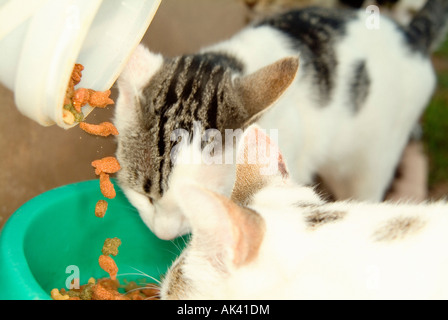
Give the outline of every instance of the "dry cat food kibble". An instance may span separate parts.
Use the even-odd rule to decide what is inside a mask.
[[[99,91],[89,90],[90,95],[88,103],[93,107],[104,108],[108,105],[114,103],[114,101],[110,98],[109,97],[111,93],[111,90],[101,91]]]
[[[98,200],[95,207],[95,216],[100,217],[98,218],[103,218],[105,215],[107,210],[108,204],[106,200]]]
[[[109,156],[111,157],[105,157],[101,159],[97,160],[94,160],[91,164],[95,169],[95,173],[96,175],[100,175],[102,173],[106,173],[110,174],[118,172],[120,169],[120,165],[118,161],[115,157]]]
[[[101,91],[96,91],[91,89],[81,88],[74,89],[75,87],[81,80],[84,67],[82,64],[75,64],[67,86],[63,109],[63,120],[66,124],[71,125],[76,122],[81,122],[84,118],[81,108],[88,103],[93,107],[105,108],[107,105],[114,104],[114,101],[109,97],[111,93],[111,90]]]
[[[102,278],[97,280],[90,278],[87,284],[81,286],[77,289],[72,289],[68,290],[62,289],[60,290],[56,288],[51,291],[51,296],[53,300],[159,300],[159,289],[156,285],[146,283],[142,286],[137,285],[134,281],[129,282],[125,285],[121,285],[116,277],[118,269],[114,261],[109,255],[118,255],[118,248],[121,244],[121,239],[116,238],[107,238],[103,244],[102,253],[99,258],[100,267],[104,270],[109,273],[109,278]],[[118,290],[124,290],[123,294]]]
[[[51,298],[54,300],[69,300],[70,296],[66,294],[61,294],[61,292],[56,288],[55,288],[51,290]]]
[[[116,238],[107,238],[103,244],[102,253],[99,258],[99,264],[102,269],[107,272],[112,280],[116,280],[116,276],[118,272],[118,268],[115,262],[109,255],[110,254],[116,256],[118,253],[118,248],[121,244],[121,239],[114,237]]]
[[[93,161],[91,164],[95,169],[95,173],[100,176],[100,189],[102,193],[105,197],[110,199],[115,198],[116,194],[113,183],[110,180],[109,174],[115,173],[120,170],[120,165],[115,157],[106,157],[101,159]]]
[[[107,198],[112,199],[116,197],[116,192],[113,183],[111,182],[109,174],[102,172],[101,171],[100,178],[100,189],[102,194]]]
[[[106,255],[111,255],[116,256],[118,253],[118,248],[121,244],[121,240],[119,238],[115,237],[113,238],[107,238],[104,243],[102,250],[102,254],[108,256]]]
[[[118,280],[112,280],[108,278],[103,278],[96,280],[94,278],[90,278],[87,284],[83,285],[78,289],[72,289],[67,291],[64,289],[59,290],[54,288],[52,291],[52,296],[53,300],[159,300],[159,289],[153,284],[144,283],[141,287],[136,282],[132,281],[125,285],[121,285]],[[125,291],[121,293],[119,290]]]
[[[79,126],[83,130],[88,133],[94,135],[106,137],[110,135],[118,135],[118,131],[114,125],[110,122],[103,122],[99,124],[90,124],[85,122],[81,122]]]
[[[99,260],[99,264],[102,269],[107,272],[112,280],[115,280],[118,272],[118,268],[114,260],[109,256],[104,255],[100,255]]]
[[[114,104],[114,101],[110,98],[111,90],[101,91],[97,91],[85,88],[79,88],[75,89],[75,86],[80,83],[84,66],[81,64],[75,64],[67,88],[64,102],[63,119],[65,123],[70,125],[78,121],[80,128],[89,134],[106,137],[110,135],[118,135],[118,131],[114,125],[110,122],[103,122],[99,124],[90,124],[83,121],[84,117],[81,108],[88,103],[93,107],[105,108],[107,105]],[[110,199],[115,198],[116,194],[114,186],[110,179],[109,174],[116,173],[120,168],[118,161],[113,157],[107,157],[100,160],[93,161],[92,164],[95,168],[95,173],[100,176],[100,190],[105,197]],[[95,207],[95,216],[103,218],[106,212],[108,204],[105,200],[99,200]]]
[[[110,180],[109,174],[115,173],[121,169],[119,163],[115,157],[106,157],[101,159],[93,161],[91,164],[95,169],[95,173],[100,176],[100,189],[102,193],[105,197],[110,199],[115,198],[116,192],[113,184]]]
[[[115,102],[110,98],[111,90],[101,91],[97,91],[90,89],[83,88],[75,89],[72,100],[73,105],[78,112],[81,112],[81,108],[88,103],[93,107],[104,108],[108,105]]]
[[[137,287],[135,283],[131,286],[124,287],[125,293],[118,292],[122,288],[117,279],[118,268],[114,260],[110,255],[115,256],[118,254],[118,248],[121,244],[120,238],[107,238],[104,243],[101,254],[98,259],[99,266],[109,274],[109,278],[104,278],[97,280],[93,278],[89,279],[88,283],[79,287],[78,289],[60,290],[56,288],[51,291],[51,297],[55,300],[142,300],[149,299],[153,300],[158,299],[159,289],[154,287],[154,285],[141,287]],[[84,117],[81,108],[88,103],[93,107],[98,107],[103,108],[110,104],[115,103],[109,98],[111,91],[107,90],[103,92],[96,91],[84,88],[73,88],[81,81],[82,73],[84,67],[80,64],[76,64],[73,70],[66,93],[64,104],[63,116],[64,122],[70,125],[75,122],[80,122],[80,128],[90,134],[106,137],[110,135],[118,135],[118,131],[112,123],[108,122],[104,122],[97,125],[83,122]],[[100,187],[101,192],[105,197],[110,199],[115,198],[116,194],[113,183],[110,180],[110,175],[120,170],[120,165],[115,157],[107,157],[91,162],[95,169],[95,173],[99,175]],[[95,216],[102,218],[105,216],[109,203],[105,200],[98,200],[95,207]]]

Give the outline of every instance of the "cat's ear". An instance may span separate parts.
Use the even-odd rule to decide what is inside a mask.
[[[136,48],[125,66],[117,81],[117,84],[119,93],[115,109],[115,124],[119,131],[132,124],[138,111],[137,107],[139,98],[143,88],[147,85],[152,76],[160,69],[163,64],[163,55],[151,53],[147,48],[140,44]]]
[[[235,87],[242,101],[242,103],[248,114],[245,125],[251,124],[255,119],[258,116],[280,98],[280,97],[292,83],[296,76],[299,66],[299,58],[295,56],[281,59],[269,65],[264,67],[253,73],[235,80]]]
[[[193,237],[191,245],[205,254],[212,263],[218,263],[225,267],[238,267],[250,262],[256,257],[263,238],[265,227],[263,218],[257,213],[249,209],[241,207],[227,198],[219,194],[195,185],[187,184],[177,189],[178,199],[182,210],[188,220],[191,227]]]
[[[163,56],[160,54],[153,53],[143,45],[139,44],[131,55],[117,81],[119,88],[124,87],[125,89],[140,90],[148,83],[150,79],[160,68],[163,64]]]
[[[254,124],[246,129],[240,141],[237,152],[236,178],[233,188],[231,199],[237,203],[245,206],[249,205],[253,196],[259,191],[275,180],[283,180],[289,177],[287,166],[275,140],[278,138],[276,131],[271,130],[272,137],[269,137],[263,129]]]

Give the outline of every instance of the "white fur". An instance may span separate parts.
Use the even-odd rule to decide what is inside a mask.
[[[262,268],[264,274],[279,275],[280,281],[273,281],[273,286],[260,292],[278,292],[278,298],[331,299],[401,299],[441,298],[448,298],[448,278],[443,270],[448,261],[448,257],[444,249],[448,243],[448,238],[445,231],[448,224],[448,206],[441,204],[415,206],[342,202],[328,205],[321,209],[347,211],[347,215],[342,222],[329,223],[312,232],[304,230],[299,210],[281,210],[254,206],[265,218],[268,229],[264,245],[260,251],[259,260],[248,268]],[[427,221],[424,232],[413,235],[409,235],[407,239],[381,243],[372,241],[372,233],[381,223],[397,216],[417,216]],[[250,272],[241,270],[231,287],[243,277],[249,277]],[[267,270],[264,265],[271,266],[273,261],[282,262],[278,269]],[[245,297],[263,298],[255,292],[244,292]],[[270,190],[264,190],[262,196],[265,200]],[[275,198],[276,203],[281,203],[283,199]]]
[[[368,30],[365,25],[365,12],[359,11],[359,18],[347,25],[347,36],[337,44],[336,51],[338,66],[333,97],[329,104],[323,107],[319,106],[313,93],[312,84],[300,68],[295,82],[273,107],[268,110],[258,122],[265,129],[279,129],[279,145],[290,167],[290,171],[296,182],[310,184],[315,173],[319,173],[338,199],[381,200],[392,176],[411,131],[427,104],[434,90],[436,81],[431,61],[417,53],[412,53],[406,46],[396,26],[386,18],[382,17],[380,30]],[[229,40],[206,49],[212,51],[217,50],[230,52],[247,64],[247,72],[250,73],[283,57],[297,54],[287,44],[287,39],[279,32],[266,26],[253,29],[248,29],[238,34]],[[367,100],[360,113],[354,116],[351,111],[350,101],[346,100],[349,80],[355,61],[366,61],[371,84]]]
[[[168,240],[187,233],[191,231],[188,221],[177,205],[177,185],[186,181],[193,181],[201,185],[221,194],[230,194],[235,178],[235,164],[204,164],[204,155],[200,150],[200,135],[194,135],[191,143],[182,144],[178,151],[177,159],[170,177],[170,187],[161,199],[155,202],[156,211],[151,212],[152,219],[149,223],[145,221],[149,228],[155,232],[158,237]]]
[[[222,164],[206,164],[206,154],[200,151],[200,142],[201,136],[194,134],[192,142],[178,144],[176,160],[170,178],[170,187],[161,199],[155,200],[151,204],[147,196],[133,190],[126,186],[122,186],[124,192],[131,203],[138,211],[143,221],[160,239],[169,240],[185,234],[191,231],[187,220],[178,206],[177,193],[177,185],[188,181],[192,181],[221,194],[230,194],[235,180],[235,163],[227,164],[224,163],[225,154],[222,154],[223,159]],[[233,153],[233,149],[228,151]]]
[[[361,10],[358,18],[347,25],[347,36],[335,46],[338,64],[334,90],[329,105],[320,106],[315,87],[308,74],[300,66],[295,81],[274,105],[265,112],[258,122],[263,129],[278,129],[279,146],[284,155],[294,181],[301,184],[310,184],[318,173],[337,199],[350,199],[377,201],[381,200],[393,176],[394,171],[412,128],[422,113],[435,87],[435,77],[430,60],[410,51],[404,43],[397,27],[386,18],[382,18],[379,30],[368,30],[365,25],[365,12]],[[168,239],[188,231],[188,225],[176,202],[173,186],[187,179],[195,181],[210,189],[229,195],[232,166],[204,165],[189,165],[175,166],[170,178],[170,188],[155,205],[155,209],[137,192],[125,190],[130,202],[136,206],[146,224],[160,237]],[[249,74],[283,58],[298,55],[284,34],[269,27],[246,28],[230,39],[204,49],[203,52],[210,51],[228,52],[245,63],[245,72]],[[135,108],[142,89],[163,63],[163,58],[139,46],[119,80],[120,95],[117,104],[115,122],[119,131],[132,126],[134,113],[130,108]],[[350,72],[353,72],[354,63],[362,60],[366,62],[371,84],[366,102],[358,114],[353,115],[347,93]],[[303,64],[306,57],[300,57]]]
[[[240,244],[251,244],[252,237],[241,232],[237,242],[233,237],[241,225],[233,221],[234,211],[208,191],[190,184],[178,188],[178,200],[190,222],[193,232],[191,241],[166,275],[161,288],[162,299],[371,299],[448,299],[448,277],[445,272],[448,265],[448,233],[448,205],[444,202],[417,205],[342,201],[330,203],[325,203],[309,188],[296,185],[278,173],[269,177],[268,186],[256,193],[249,206],[261,216],[264,222],[262,241],[255,258],[241,265],[234,264],[233,256]],[[401,218],[417,218],[416,227],[395,237],[379,237],[392,220]],[[312,214],[314,209],[323,212],[343,212],[342,218],[316,227],[307,224],[306,217]],[[174,269],[181,268],[180,272]]]
[[[151,78],[159,69],[163,63],[163,56],[160,54],[154,54],[142,45],[138,45],[129,60],[117,81],[118,88],[120,93],[117,100],[117,106],[114,119],[114,123],[118,130],[120,131],[127,127],[132,125],[134,121],[135,110],[130,110],[130,108],[136,109],[137,105],[135,99],[139,99],[143,88],[148,83]]]
[[[265,189],[260,193],[251,208],[257,211],[264,219],[267,227],[257,258],[248,264],[238,268],[229,264],[219,268],[212,261],[214,246],[225,252],[232,251],[230,247],[225,248],[211,241],[208,247],[192,242],[182,255],[183,259],[182,272],[187,284],[180,291],[166,295],[166,286],[170,279],[170,272],[166,278],[166,283],[162,284],[162,298],[197,299],[444,299],[448,298],[448,278],[445,273],[448,263],[447,244],[448,206],[442,203],[427,205],[402,205],[341,202],[327,205],[321,209],[346,211],[347,215],[342,221],[328,224],[311,231],[305,227],[302,210],[281,204],[291,202],[289,196],[279,198],[275,188]],[[375,243],[372,233],[390,218],[408,216],[416,216],[426,223],[423,229],[402,239]],[[204,201],[194,204],[196,208],[194,216],[187,213],[194,228],[197,220],[209,219],[214,213]],[[223,230],[216,223],[208,225],[210,236],[201,238],[213,240],[213,234]],[[260,200],[276,205],[267,206],[256,204]],[[203,206],[210,210],[203,211]]]

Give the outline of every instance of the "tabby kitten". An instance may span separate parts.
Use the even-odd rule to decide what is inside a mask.
[[[260,170],[265,165],[245,163],[239,165],[232,200],[194,184],[185,184],[178,189],[178,201],[191,223],[192,235],[190,242],[168,271],[161,285],[161,299],[448,299],[448,252],[446,248],[448,244],[448,204],[442,202],[416,205],[383,203],[341,202],[326,203],[310,188],[296,185],[290,180],[283,157],[268,157],[278,161],[277,175],[261,175]],[[262,140],[273,145],[260,129],[252,127],[245,133],[257,135],[258,139],[244,139],[244,151],[256,149]]]
[[[404,29],[383,16],[379,29],[368,28],[365,11],[308,8],[279,15],[247,27],[230,39],[204,49],[197,53],[167,59],[139,46],[118,81],[119,95],[116,108],[115,124],[119,131],[117,157],[123,167],[118,176],[118,181],[132,204],[137,208],[145,223],[161,238],[170,239],[189,231],[189,224],[179,208],[172,185],[189,177],[206,188],[230,196],[235,172],[234,164],[200,164],[188,165],[188,161],[173,161],[172,150],[176,148],[177,159],[201,153],[210,141],[205,137],[182,139],[182,148],[175,130],[183,129],[191,134],[195,123],[200,123],[199,136],[208,129],[214,129],[223,136],[226,129],[244,129],[255,121],[263,128],[278,129],[278,139],[293,179],[300,184],[312,184],[315,173],[319,175],[337,199],[382,200],[411,131],[431,97],[436,81],[429,54],[442,33],[448,10],[448,1],[430,0],[409,26]],[[223,157],[234,149],[225,147]]]

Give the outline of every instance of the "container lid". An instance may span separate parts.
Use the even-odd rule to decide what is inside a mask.
[[[82,81],[76,86],[101,91],[109,89],[116,80],[136,46],[138,45],[151,22],[162,0],[48,0],[29,18],[27,31],[24,37],[14,83],[15,102],[18,108],[25,115],[45,126],[56,124],[61,127],[68,128],[75,126],[65,124],[62,118],[64,99],[68,82],[75,63],[81,63],[84,67]],[[93,108],[87,104],[82,111],[85,116],[89,114]]]

